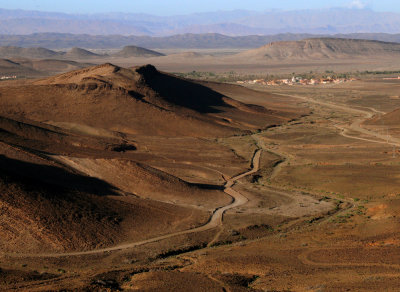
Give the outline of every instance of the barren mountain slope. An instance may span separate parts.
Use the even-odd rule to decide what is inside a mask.
[[[111,245],[126,241],[134,241],[165,233],[168,230],[181,230],[206,221],[208,217],[208,212],[199,210],[197,206],[203,206],[207,210],[230,201],[225,194],[216,190],[204,190],[160,171],[120,157],[119,152],[112,149],[100,149],[116,139],[94,139],[90,137],[80,137],[54,127],[35,123],[20,122],[5,118],[0,118],[0,190],[2,195],[0,199],[0,248],[4,251],[51,251],[92,249]],[[161,201],[196,206],[196,208],[188,208],[161,202]],[[84,167],[90,167],[91,175],[86,176]],[[65,151],[74,157],[59,155]],[[95,155],[109,158],[94,159]],[[74,161],[80,168],[69,164]],[[128,177],[130,182],[126,183]]]
[[[130,196],[125,198],[117,194],[112,186],[100,180],[71,172],[42,161],[28,162],[17,160],[0,155],[0,170],[1,174],[0,187],[2,194],[0,201],[2,212],[0,218],[0,243],[2,251],[18,251],[22,249],[26,251],[75,250],[90,249],[107,246],[128,240],[138,240],[162,233],[169,229],[176,230],[188,228],[189,225],[206,220],[206,213],[197,210],[184,208],[150,200],[144,200]]]
[[[119,137],[117,132],[114,137],[110,137],[86,135],[75,133],[52,126],[27,120],[23,122],[14,120],[8,118],[0,117],[0,140],[10,145],[36,153],[46,153],[50,154],[51,159],[67,167],[100,179],[106,181],[123,192],[133,194],[143,198],[147,198],[165,202],[173,202],[183,205],[189,205],[212,210],[220,204],[226,203],[229,199],[221,191],[204,188],[200,185],[190,184],[178,178],[159,170],[137,162],[133,159],[139,158],[140,154],[135,154],[138,144],[132,141],[126,141],[123,135]],[[148,158],[153,156],[149,153]]]
[[[99,57],[101,56],[99,55],[84,49],[75,47],[65,53],[64,57],[66,58],[77,59],[83,59]]]
[[[38,71],[32,68],[25,66],[21,64],[15,60],[5,59],[0,59],[0,67],[1,75],[8,76],[37,76],[35,77],[42,75]]]
[[[265,118],[265,121],[271,124],[278,124],[289,120],[298,118],[300,116],[309,114],[310,110],[307,108],[300,108],[294,98],[284,97],[273,94],[274,93],[256,91],[246,87],[238,85],[205,81],[201,81],[200,84],[208,87],[225,96],[228,96],[235,100],[239,101],[246,104],[253,103],[269,110]]]
[[[129,58],[130,57],[152,57],[163,56],[165,55],[156,51],[155,51],[140,47],[134,46],[125,46],[122,50],[112,55],[112,56],[119,57]]]
[[[38,47],[26,48],[11,46],[3,46],[5,47],[0,47],[0,57],[5,58],[16,57],[33,58],[38,59],[61,57],[64,54],[44,48]]]
[[[6,76],[15,76],[18,78],[25,77],[32,78],[32,77],[36,78],[46,76],[53,74],[57,74],[68,71],[80,69],[88,66],[91,64],[84,63],[80,63],[66,60],[46,59],[39,60],[16,57],[9,59],[0,59],[0,74]]]
[[[300,41],[295,41],[273,42],[257,49],[250,50],[236,55],[239,58],[253,58],[275,60],[297,59],[302,60],[351,58],[358,57],[377,57],[400,56],[400,44],[366,40],[346,39],[321,38],[317,39],[308,39]]]
[[[69,71],[73,70],[77,70],[92,65],[88,63],[83,63],[72,61],[67,60],[45,59],[40,60],[26,59],[15,58],[14,60],[18,62],[22,65],[26,67],[31,68],[40,72],[42,76],[47,76],[50,74],[58,74]]]
[[[0,199],[0,248],[4,251],[18,251],[22,249],[27,252],[45,251],[84,250],[136,241],[194,227],[206,222],[214,209],[229,204],[233,199],[222,191],[222,186],[208,185],[206,171],[210,172],[211,156],[199,149],[198,156],[201,166],[193,165],[193,172],[204,178],[205,185],[190,183],[177,177],[180,172],[164,172],[184,166],[189,167],[195,158],[189,158],[175,150],[170,153],[148,151],[148,147],[157,147],[151,144],[146,145],[144,136],[156,136],[166,143],[175,136],[173,143],[201,143],[219,151],[229,149],[206,144],[209,139],[186,138],[181,136],[200,137],[214,137],[243,133],[290,119],[279,110],[268,110],[259,105],[249,105],[231,98],[204,85],[160,72],[150,65],[129,69],[106,64],[79,70],[40,80],[18,84],[14,83],[0,87],[0,189],[3,194]],[[215,181],[226,180],[224,173],[238,173],[229,166],[234,157],[246,167],[246,160],[231,153],[224,155],[221,151],[223,172],[211,169]]]
[[[105,64],[76,71],[41,80],[29,85],[21,87],[3,87],[0,91],[1,113],[19,118],[23,117],[42,122],[68,122],[132,134],[157,135],[212,136],[228,135],[245,130],[261,128],[268,126],[265,118],[269,115],[269,111],[259,106],[251,106],[235,101],[200,84],[160,72],[150,65],[132,69],[125,69],[109,64]]]

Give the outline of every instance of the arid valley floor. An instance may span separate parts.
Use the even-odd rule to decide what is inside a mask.
[[[310,86],[262,86],[189,80],[167,73],[168,62],[161,66],[163,71],[151,65],[132,67],[96,62],[91,59],[62,69],[65,73],[47,77],[1,81],[0,90],[0,290],[11,291],[320,291],[396,291],[400,285],[400,191],[400,79],[385,79],[380,75],[368,75],[351,82]],[[349,59],[328,61],[344,70],[355,68]],[[289,73],[295,67],[307,73],[317,65],[303,63],[288,67]],[[357,69],[374,69],[375,62],[363,62]],[[393,69],[397,64],[387,58],[381,68]],[[256,72],[261,65],[245,65],[247,72]],[[169,72],[176,72],[181,66],[176,62]],[[186,60],[182,66],[190,67]]]

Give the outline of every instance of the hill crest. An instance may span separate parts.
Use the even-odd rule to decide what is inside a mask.
[[[84,49],[76,47],[75,47],[66,52],[65,55],[66,57],[79,58],[87,58],[100,57],[100,55],[94,53]]]
[[[34,119],[39,121],[50,120],[55,122],[81,124],[113,131],[117,131],[133,134],[184,136],[205,137],[212,135],[221,136],[232,135],[240,132],[259,129],[285,119],[280,111],[268,110],[263,107],[245,104],[196,81],[189,80],[159,71],[152,64],[133,68],[123,68],[107,63],[100,65],[86,68],[35,81],[27,88],[5,88],[3,93],[12,96],[19,96],[29,105],[29,110],[22,112],[20,107],[10,98],[4,105],[4,111],[17,111],[24,117]],[[52,104],[44,107],[40,106],[41,103]]]
[[[25,48],[13,46],[3,46],[5,47],[0,47],[0,58],[25,57],[23,58],[49,58],[60,57],[63,55],[62,53],[47,49],[48,48],[37,47]]]
[[[272,42],[266,45],[256,49],[246,51],[242,53],[238,54],[238,56],[268,59],[276,59],[280,60],[287,59],[330,59],[350,57],[387,56],[400,55],[400,43],[393,43],[377,41],[353,39],[331,38],[312,38],[299,41],[292,41]]]
[[[151,50],[142,47],[134,46],[125,46],[121,51],[114,54],[113,55],[113,56],[118,57],[122,57],[126,58],[131,57],[151,57],[164,56],[164,54]]]
[[[165,109],[169,110],[177,106],[183,109],[189,109],[204,113],[216,111],[215,107],[221,106],[230,107],[230,102],[226,102],[228,98],[198,83],[158,71],[154,66],[150,64],[127,69],[108,63],[103,64],[62,74],[35,82],[38,85],[60,85],[73,84],[77,86],[77,89],[82,89],[88,91],[110,89],[122,91],[126,94],[138,99]]]

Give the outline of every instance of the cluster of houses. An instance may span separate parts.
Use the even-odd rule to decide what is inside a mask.
[[[16,76],[0,76],[0,80],[4,80],[15,79],[18,77]]]
[[[321,78],[313,78],[309,79],[300,77],[293,77],[290,79],[284,79],[270,80],[260,79],[241,81],[237,81],[238,84],[256,84],[269,86],[290,85],[308,85],[329,84],[337,84],[357,80],[354,78],[335,78],[331,77]]]

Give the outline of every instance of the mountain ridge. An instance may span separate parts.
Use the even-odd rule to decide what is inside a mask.
[[[41,47],[30,47],[26,48],[13,46],[0,46],[0,58],[13,58],[17,57],[20,58],[43,59],[63,59],[67,58],[85,59],[90,58],[115,57],[122,57],[126,58],[131,57],[145,57],[164,56],[164,54],[155,51],[140,47],[136,46],[126,46],[119,51],[113,54],[109,55],[103,55],[97,54],[87,50],[78,47],[74,47],[67,51],[56,51]]]
[[[400,42],[400,34],[372,33],[336,34],[331,35],[327,34],[296,34],[288,33],[262,36],[258,35],[239,36],[234,37],[216,33],[196,34],[181,34],[164,37],[138,36],[133,35],[129,36],[117,35],[106,36],[96,35],[49,33],[37,33],[28,35],[0,35],[0,46],[35,47],[45,47],[49,49],[57,49],[61,50],[75,47],[97,49],[122,49],[124,46],[133,45],[150,49],[176,49],[174,48],[198,49],[241,48],[245,49],[256,48],[274,41],[293,41],[311,38],[329,37],[336,38],[365,39],[392,42]]]
[[[371,57],[381,56],[386,57],[400,56],[400,43],[395,43],[369,40],[320,38],[313,38],[299,41],[273,42],[256,49],[250,50],[237,54],[236,57],[248,57],[264,59],[282,60],[289,59],[308,59],[312,60],[321,59],[340,59],[344,58]]]
[[[332,8],[330,9],[282,11],[274,11],[258,12],[246,10],[226,11],[170,16],[159,16],[129,13],[93,14],[89,15],[1,9],[0,14],[0,34],[25,34],[51,32],[102,35],[111,35],[116,34],[129,35],[134,34],[138,35],[167,36],[179,33],[219,33],[234,36],[254,34],[266,35],[291,32],[292,33],[309,33],[320,34],[374,32],[397,33],[400,29],[400,14],[391,12],[377,12],[367,9]]]
[[[286,113],[277,115],[274,110],[249,105],[239,102],[196,82],[159,71],[153,65],[146,65],[127,69],[107,63],[100,65],[89,67],[35,81],[20,88],[7,87],[1,88],[0,93],[3,97],[0,101],[1,112],[8,113],[15,113],[15,117],[32,119],[42,122],[50,120],[56,123],[71,123],[109,130],[134,134],[183,136],[196,137],[207,137],[211,135],[225,136],[266,127],[271,123],[278,123]],[[27,107],[25,111],[19,106],[18,100],[23,100]]]

